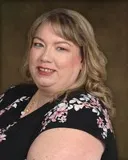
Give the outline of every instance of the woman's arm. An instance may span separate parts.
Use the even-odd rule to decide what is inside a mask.
[[[77,129],[65,128],[53,128],[55,129],[50,129],[40,134],[35,140],[31,146],[30,149],[28,153],[27,160],[100,160],[103,152],[104,151],[104,147],[102,143],[102,142],[86,132]]]

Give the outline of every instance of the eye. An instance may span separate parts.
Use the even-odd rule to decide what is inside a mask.
[[[33,42],[33,46],[37,48],[43,47],[45,46],[41,43],[35,42]]]
[[[60,51],[67,51],[67,49],[63,47],[57,47],[57,50]]]

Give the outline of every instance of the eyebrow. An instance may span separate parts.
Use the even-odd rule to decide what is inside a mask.
[[[59,44],[64,43],[70,45],[68,46],[72,46],[72,44],[70,44],[70,43],[66,41],[60,41],[62,40],[56,42],[53,44]],[[33,40],[36,39],[41,40],[39,41],[45,42],[43,39],[37,36],[35,36],[34,35]]]

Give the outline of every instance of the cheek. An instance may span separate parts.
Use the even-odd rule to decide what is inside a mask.
[[[72,64],[72,67],[76,67],[81,66],[81,59],[77,57],[75,58],[74,58],[71,64]]]
[[[31,49],[30,52],[28,54],[28,60],[31,61],[33,56]]]
[[[81,57],[77,56],[73,57],[68,61],[68,66],[74,68],[80,68],[81,64]]]
[[[31,66],[31,63],[34,63],[36,59],[36,53],[35,55],[33,51],[30,51],[29,56],[28,54],[28,59]]]
[[[59,65],[60,63],[59,67],[60,69],[64,69],[65,70],[66,69],[67,70],[71,69],[69,70],[74,70],[75,69],[80,70],[81,68],[81,61],[80,57],[75,57],[71,58],[68,58],[65,60],[58,61],[60,62]]]
[[[30,52],[28,56],[28,60],[29,70],[32,71],[33,71],[33,67],[34,68],[36,64],[35,63],[35,58],[32,52]]]

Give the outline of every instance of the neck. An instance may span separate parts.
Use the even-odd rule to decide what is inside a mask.
[[[22,118],[27,115],[36,110],[42,106],[50,101],[52,101],[54,97],[53,95],[49,94],[45,93],[47,92],[42,92],[39,88],[37,91],[33,96],[29,103],[24,110],[24,111],[21,112],[21,118]]]
[[[52,94],[46,93],[48,92],[43,92],[42,90],[38,89],[34,96],[36,100],[37,104],[37,108],[52,100],[54,99],[52,98],[56,97]]]

